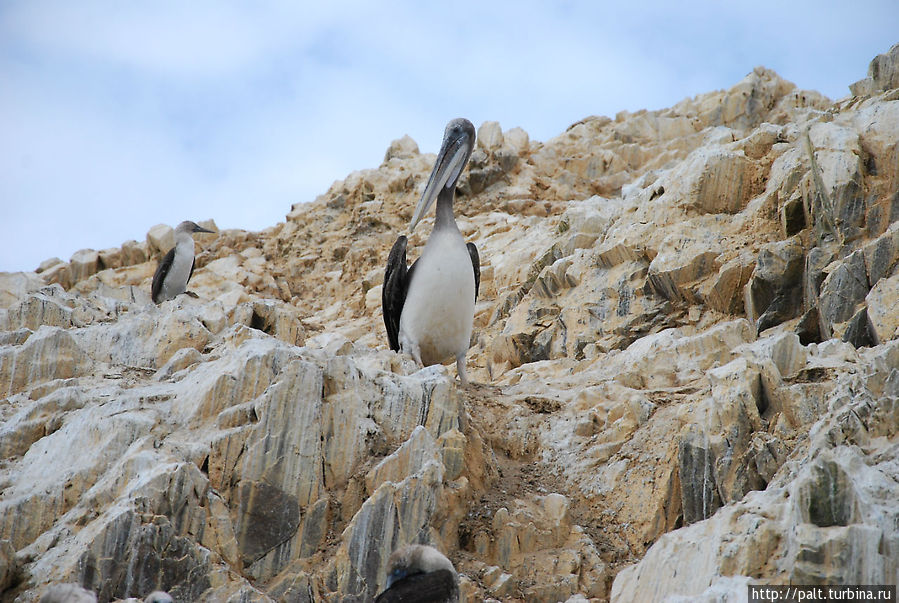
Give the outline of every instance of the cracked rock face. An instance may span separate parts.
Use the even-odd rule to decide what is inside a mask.
[[[454,205],[460,231],[481,250],[481,284],[468,360],[473,387],[461,390],[451,367],[422,367],[387,349],[379,306],[387,250],[408,221],[434,160],[407,136],[392,143],[379,167],[352,173],[312,203],[294,206],[283,222],[256,234],[232,229],[198,236],[193,292],[157,306],[148,299],[155,262],[171,246],[171,228],[154,225],[144,241],[44,262],[35,273],[0,274],[0,600],[35,601],[53,585],[75,583],[107,602],[166,590],[177,601],[364,601],[383,590],[389,553],[405,543],[431,543],[454,561],[465,601],[714,600],[744,596],[747,584],[896,583],[899,579],[899,193],[899,96],[894,49],[876,59],[851,96],[834,103],[759,67],[729,90],[698,95],[668,109],[586,118],[549,142],[532,141],[523,130],[485,122]],[[418,257],[429,227],[409,238],[409,256]]]

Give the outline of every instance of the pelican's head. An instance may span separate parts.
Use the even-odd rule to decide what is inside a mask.
[[[434,201],[443,190],[454,191],[457,181],[473,150],[476,137],[475,129],[471,122],[463,118],[458,118],[449,122],[445,130],[443,142],[423,194],[416,207],[410,225],[410,233]]]

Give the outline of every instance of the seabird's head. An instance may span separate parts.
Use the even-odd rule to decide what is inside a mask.
[[[468,119],[458,118],[449,122],[445,130],[443,142],[423,194],[417,205],[410,224],[410,233],[443,189],[453,192],[458,179],[471,154],[474,147],[476,135],[474,127]]]
[[[450,560],[434,547],[417,544],[412,544],[400,548],[393,552],[388,560],[387,573],[388,573],[386,586],[387,590],[395,583],[409,576],[417,574],[434,572],[440,570],[448,570],[457,580],[457,574]]]
[[[186,233],[190,234],[195,232],[206,233],[211,233],[215,231],[204,228],[200,226],[194,222],[188,220],[180,223],[175,229],[175,234]]]
[[[171,595],[163,591],[153,591],[148,595],[144,598],[143,603],[173,603],[173,599]]]

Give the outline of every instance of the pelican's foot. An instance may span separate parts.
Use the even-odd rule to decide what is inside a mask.
[[[463,388],[468,389],[470,385],[467,375],[465,355],[461,356],[457,356],[456,361],[457,372],[462,386]]]

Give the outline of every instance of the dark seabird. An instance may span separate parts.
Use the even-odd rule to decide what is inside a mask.
[[[195,263],[193,233],[198,232],[209,233],[214,232],[204,228],[191,221],[184,221],[174,229],[175,246],[161,259],[153,278],[151,291],[153,302],[158,303],[169,300],[186,291],[187,284],[193,273]]]
[[[386,589],[376,598],[375,603],[458,603],[460,595],[458,575],[449,559],[432,546],[416,545],[405,546],[393,552],[388,560]]]
[[[442,145],[427,184],[411,220],[410,234],[436,198],[437,202],[435,225],[420,258],[407,269],[406,258],[407,236],[399,236],[389,254],[382,294],[383,316],[391,349],[411,354],[418,363],[427,366],[455,358],[458,375],[464,387],[468,384],[465,363],[465,357],[470,344],[474,313],[480,278],[478,250],[473,243],[466,244],[456,224],[453,213],[453,202],[457,181],[471,154],[475,143],[475,129],[467,119],[456,119],[447,124]]]

